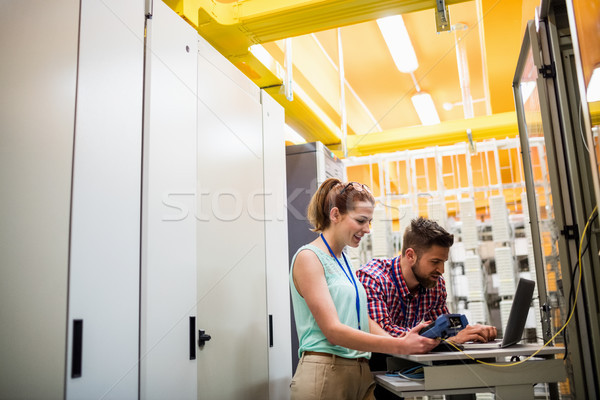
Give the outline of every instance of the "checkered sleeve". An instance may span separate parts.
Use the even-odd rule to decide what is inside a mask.
[[[381,273],[377,273],[384,269],[382,260],[373,260],[364,267],[358,270],[357,273],[359,279],[363,285],[367,294],[367,301],[369,316],[376,322],[386,331],[393,336],[401,336],[409,330],[394,324],[388,310],[388,298],[384,280]]]
[[[433,306],[430,311],[428,316],[431,321],[433,321],[443,314],[448,314],[449,312],[446,302],[447,300],[447,294],[444,277],[439,277],[439,284],[435,287],[434,292],[434,298],[435,298]]]

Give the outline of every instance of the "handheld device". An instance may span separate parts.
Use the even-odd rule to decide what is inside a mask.
[[[420,332],[421,335],[429,338],[446,338],[454,336],[468,325],[468,321],[465,315],[461,314],[443,314],[434,321],[425,327]]]

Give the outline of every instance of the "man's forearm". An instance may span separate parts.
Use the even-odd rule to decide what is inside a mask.
[[[410,330],[408,328],[399,326],[392,323],[390,319],[386,319],[379,322],[379,326],[389,334],[396,337],[401,336],[402,336]]]

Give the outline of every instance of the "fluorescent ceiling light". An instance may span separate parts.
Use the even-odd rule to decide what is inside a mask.
[[[432,125],[440,123],[440,120],[431,96],[427,93],[421,92],[412,96],[411,99],[417,113],[421,121],[422,125]]]
[[[415,71],[418,67],[418,63],[415,52],[401,15],[387,17],[377,20],[377,22],[388,48],[397,67],[401,72],[408,73]]]
[[[600,101],[600,66],[594,69],[588,85],[586,95],[588,103]]]

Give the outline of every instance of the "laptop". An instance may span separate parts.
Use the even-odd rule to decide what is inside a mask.
[[[504,348],[515,344],[521,341],[528,314],[533,296],[535,286],[535,282],[531,280],[520,278],[513,300],[508,320],[506,324],[502,341],[498,340],[484,343],[470,342],[462,344],[464,350],[480,350],[492,348]]]

